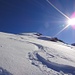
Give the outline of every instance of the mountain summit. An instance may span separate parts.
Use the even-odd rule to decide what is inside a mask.
[[[15,34],[12,34],[0,32],[0,75],[75,75],[75,47],[74,47],[70,45],[65,44],[64,42],[55,37],[56,38],[54,38],[47,36],[43,36],[42,34],[38,33],[27,33],[17,34],[19,35]]]

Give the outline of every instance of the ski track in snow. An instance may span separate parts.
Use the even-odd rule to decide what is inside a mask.
[[[75,75],[75,67],[70,66],[56,63],[55,62],[51,62],[51,61],[47,59],[49,58],[54,58],[57,56],[60,58],[65,59],[69,61],[71,61],[71,60],[63,56],[61,56],[57,54],[55,52],[55,54],[51,55],[53,54],[48,51],[49,50],[54,50],[54,49],[46,47],[43,46],[35,43],[29,42],[32,44],[36,45],[38,48],[38,50],[31,53],[30,51],[28,54],[28,56],[31,63],[36,66],[46,75]],[[39,54],[40,52],[46,55],[46,57],[45,58]],[[56,56],[54,55],[56,54]]]
[[[62,53],[52,48],[44,46],[43,45],[31,42],[29,42],[31,41],[27,39],[28,37],[26,38],[25,38],[21,36],[14,36],[16,37],[13,36],[11,37],[7,37],[8,39],[13,40],[19,42],[24,42],[31,45],[31,44],[35,45],[32,47],[36,46],[38,48],[33,49],[36,51],[30,50],[32,51],[28,53],[27,51],[28,55],[28,59],[31,63],[33,65],[37,67],[41,70],[44,75],[75,75],[75,67],[71,66],[64,64],[66,65],[62,64],[62,59],[63,60],[68,61],[75,63],[74,62],[71,58],[67,57],[62,54],[60,54]],[[0,75],[14,75],[12,74],[5,69],[1,67],[0,68]],[[59,62],[61,61],[61,63],[59,64],[57,63],[55,59],[57,59],[58,63]],[[43,38],[43,40],[47,40],[49,39]],[[69,45],[68,45],[64,44],[69,47],[71,46]],[[32,37],[30,36],[29,36],[30,39]],[[2,44],[0,47],[3,47]],[[55,62],[51,61],[54,60],[55,60]],[[56,43],[59,44],[60,46],[60,43]],[[41,38],[36,38],[39,39]],[[62,44],[64,45],[63,42]],[[35,50],[36,49],[38,50]]]
[[[55,73],[55,75],[64,75],[66,73],[67,75],[75,75],[75,67],[69,66],[68,65],[58,64],[58,63],[51,62],[50,60],[48,60],[48,58],[55,58],[56,56],[62,58],[62,59],[66,59],[66,60],[74,62],[71,59],[67,58],[65,56],[60,56],[60,55],[56,54],[56,51],[55,54],[51,53],[50,50],[55,51],[54,49],[42,46],[44,46],[34,43],[23,40],[20,39],[25,39],[21,37],[19,39],[16,39],[16,38],[10,38],[10,39],[16,40],[16,41],[20,41],[20,42],[27,42],[27,43],[30,43],[38,47],[38,50],[37,51],[35,51],[33,53],[30,52],[28,53],[29,59],[32,64],[36,66],[45,74],[47,75],[51,75],[51,73],[53,73],[52,75]],[[41,52],[41,53],[46,54],[46,59],[39,54]],[[55,55],[57,55],[55,56]],[[53,55],[52,54],[53,54]]]

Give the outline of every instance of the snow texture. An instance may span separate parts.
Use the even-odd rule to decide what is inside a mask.
[[[75,75],[75,47],[70,45],[66,44],[60,40],[56,38],[52,38],[47,36],[43,36],[42,34],[38,33],[25,33],[14,35],[16,34],[11,34],[0,32],[0,75]]]

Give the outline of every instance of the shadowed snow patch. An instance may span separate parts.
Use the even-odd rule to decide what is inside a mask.
[[[5,69],[4,70],[1,66],[0,69],[0,75],[14,75],[12,74]]]
[[[59,64],[49,61],[48,61],[42,57],[38,54],[36,54],[38,59],[38,60],[42,62],[42,64],[46,65],[47,67],[57,71],[59,72],[62,71],[65,73],[70,73],[74,75],[75,75],[75,67],[70,66],[66,65]]]

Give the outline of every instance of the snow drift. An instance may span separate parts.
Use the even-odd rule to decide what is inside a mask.
[[[48,36],[43,36],[42,34],[38,33],[29,33],[15,34],[17,35],[13,34],[5,33],[0,32],[0,75],[75,75],[75,47],[70,45],[65,44],[63,41],[56,38],[52,38]]]

